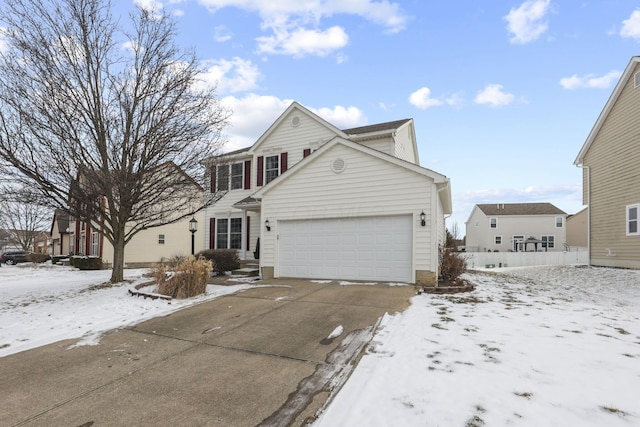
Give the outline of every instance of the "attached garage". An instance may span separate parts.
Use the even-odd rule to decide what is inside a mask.
[[[413,219],[411,215],[391,216],[298,220],[284,220],[278,222],[277,259],[277,276],[281,277],[327,279],[364,280],[413,282]]]

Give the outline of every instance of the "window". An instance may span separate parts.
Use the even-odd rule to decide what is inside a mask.
[[[490,218],[490,228],[495,228],[493,229],[497,228],[497,218]]]
[[[165,244],[165,235],[163,234],[159,234],[158,237],[158,244]]]
[[[279,173],[279,156],[270,156],[265,158],[265,182],[268,183],[277,177]]]
[[[242,245],[242,218],[233,218],[229,219],[226,218],[217,220],[216,235],[216,249],[241,249]]]
[[[229,165],[222,165],[217,167],[217,191],[225,191],[229,189]]]
[[[549,249],[554,248],[554,236],[541,236],[542,243],[542,247],[545,248]]]
[[[502,243],[502,237],[500,236],[496,236],[495,235],[494,240],[495,245],[501,245]]]
[[[91,235],[91,256],[99,256],[99,233],[97,232],[92,232]]]
[[[564,220],[563,222],[563,217],[556,217],[556,228],[562,228],[563,226]]]
[[[231,190],[238,189],[242,189],[244,181],[243,180],[243,170],[244,166],[243,163],[236,163],[231,165]]]
[[[228,219],[217,219],[216,236],[216,249],[224,249],[228,248]]]
[[[626,208],[626,234],[629,236],[640,235],[639,222],[640,204],[636,204],[632,205],[628,205]]]

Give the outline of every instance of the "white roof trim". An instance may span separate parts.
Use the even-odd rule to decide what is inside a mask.
[[[574,165],[581,166],[585,156],[600,130],[603,124],[620,95],[627,82],[631,78],[636,67],[636,64],[640,62],[640,56],[633,56],[630,61],[617,84],[599,116],[596,122],[574,162]]]

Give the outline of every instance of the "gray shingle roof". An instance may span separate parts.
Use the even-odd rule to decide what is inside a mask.
[[[501,215],[540,215],[565,214],[565,212],[550,203],[510,203],[512,204],[504,203],[497,203],[495,204],[477,204],[478,208],[486,215],[496,216]]]
[[[391,130],[396,129],[412,119],[403,119],[394,121],[382,123],[359,127],[347,129],[341,130],[348,135],[353,135],[369,133],[387,130]]]

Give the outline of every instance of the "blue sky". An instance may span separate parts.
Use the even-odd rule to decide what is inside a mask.
[[[346,128],[406,118],[414,118],[421,165],[451,178],[454,212],[447,224],[457,223],[461,232],[474,204],[483,203],[551,202],[571,215],[581,209],[581,171],[572,163],[631,57],[640,53],[640,2],[625,0],[578,1],[570,0],[487,1],[439,0],[167,0],[134,0],[137,5],[174,14],[179,24],[179,44],[194,48],[208,69],[206,79],[218,83],[218,96],[233,110],[226,151],[247,146],[256,140],[294,99],[339,127]]]

